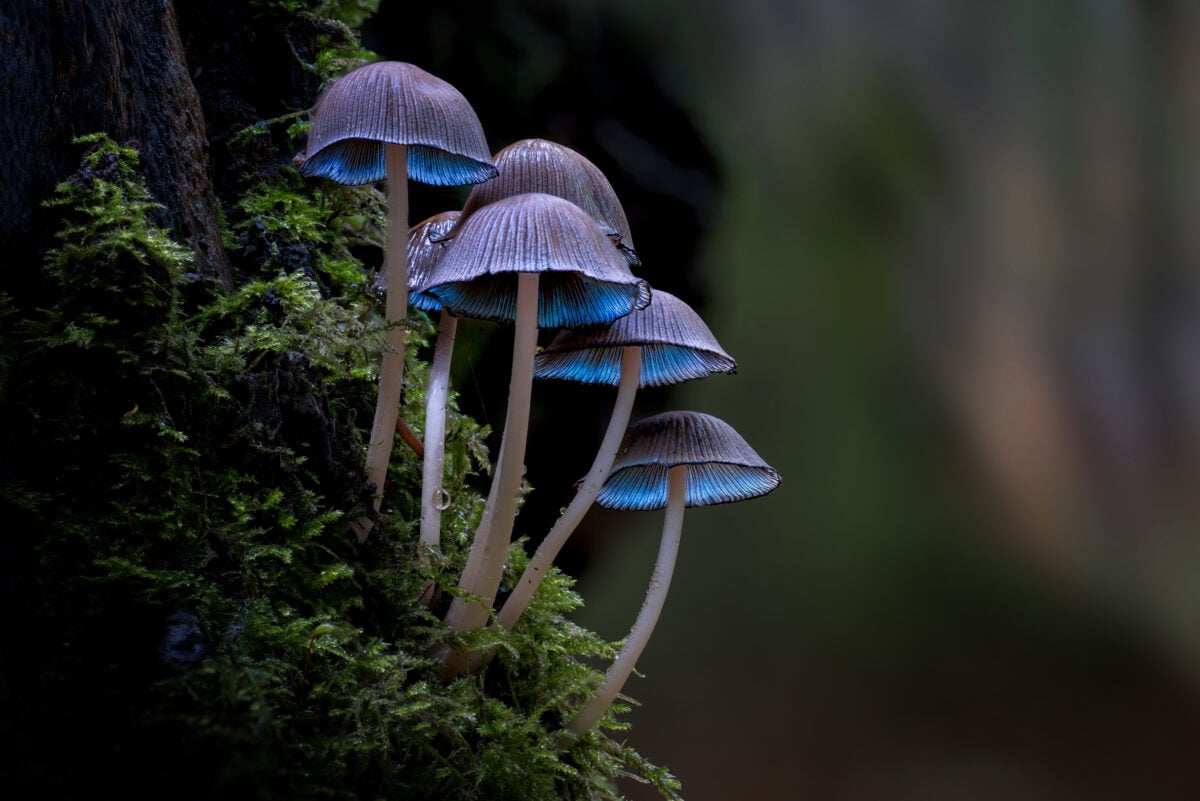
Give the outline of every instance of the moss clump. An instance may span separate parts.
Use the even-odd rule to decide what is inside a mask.
[[[289,166],[280,166],[270,182],[256,182],[239,200],[235,211],[237,222],[234,227],[238,247],[261,250],[260,258],[279,269],[303,271],[319,282],[327,293],[362,300],[369,288],[363,266],[353,254],[351,247],[383,246],[378,233],[386,224],[383,195],[372,188],[329,186],[323,189],[309,190],[295,169]],[[300,133],[293,130],[292,138]]]
[[[0,492],[7,532],[0,556],[11,647],[0,651],[0,715],[21,774],[8,786],[36,797],[125,797],[147,791],[173,798],[291,798],[504,799],[619,798],[614,779],[626,774],[654,783],[666,797],[677,797],[675,780],[599,730],[571,743],[559,727],[601,677],[588,660],[612,655],[612,646],[566,619],[580,601],[566,576],[552,575],[512,634],[471,633],[472,644],[500,649],[486,671],[442,685],[430,654],[450,636],[437,617],[415,601],[430,577],[449,595],[483,503],[468,481],[483,468],[483,427],[453,411],[448,437],[451,505],[443,561],[423,568],[414,563],[420,465],[413,454],[397,450],[382,518],[365,546],[347,531],[346,521],[369,510],[360,465],[361,438],[373,404],[375,358],[383,338],[362,267],[349,248],[377,213],[369,191],[324,198],[282,165],[269,183],[255,183],[227,214],[238,285],[226,292],[190,274],[190,253],[149,221],[154,204],[137,173],[137,152],[98,135],[80,141],[87,149],[79,171],[60,186],[51,204],[63,214],[59,246],[46,256],[40,302],[21,308],[0,297],[0,404],[4,456]],[[419,428],[429,322],[416,318],[404,415]],[[524,565],[519,544],[510,551],[511,581]]]

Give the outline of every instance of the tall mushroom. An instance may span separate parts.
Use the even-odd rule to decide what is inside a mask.
[[[483,207],[457,228],[452,241],[423,290],[435,296],[455,315],[515,323],[508,405],[501,448],[484,514],[460,581],[462,587],[480,598],[484,605],[455,598],[445,620],[458,632],[483,625],[502,574],[504,554],[511,537],[524,458],[534,358],[539,327],[575,327],[607,323],[646,305],[650,297],[646,283],[632,275],[627,264],[588,213],[566,199],[542,193],[528,193],[505,198]]]
[[[643,605],[627,638],[596,692],[567,725],[566,730],[580,736],[590,730],[603,715],[625,683],[650,638],[665,601],[680,542],[684,508],[740,501],[769,493],[779,485],[781,478],[729,425],[712,416],[694,412],[668,412],[639,421],[629,427],[610,476],[595,502],[608,509],[637,510],[666,509],[659,552]]]
[[[408,265],[409,304],[423,311],[440,313],[437,336],[426,386],[419,559],[426,563],[428,550],[439,546],[445,464],[444,444],[449,387],[449,375],[458,320],[433,296],[418,290],[432,274],[435,265],[445,250],[445,245],[440,243],[441,237],[454,227],[460,215],[459,211],[446,211],[432,216],[410,229],[406,246]],[[374,283],[378,289],[385,286],[390,271],[389,264],[385,262]]]
[[[366,455],[366,479],[375,486],[375,507],[379,508],[391,452],[403,378],[407,300],[407,261],[399,232],[408,230],[407,178],[434,185],[460,185],[483,182],[497,175],[479,120],[462,94],[448,83],[409,63],[385,61],[361,66],[335,81],[319,100],[313,112],[306,154],[299,171],[309,177],[324,177],[347,185],[387,181],[389,239],[384,260],[391,265],[386,291],[385,318],[389,327],[380,370],[378,399]],[[365,539],[367,526],[359,530],[359,539]]]
[[[606,326],[561,331],[536,357],[534,377],[618,386],[618,391],[608,426],[590,469],[569,504],[534,553],[514,589],[497,616],[500,627],[512,628],[564,544],[583,518],[607,478],[628,423],[637,389],[670,385],[709,376],[714,373],[733,373],[737,363],[724,351],[700,316],[686,303],[663,290],[654,290],[649,305]]]

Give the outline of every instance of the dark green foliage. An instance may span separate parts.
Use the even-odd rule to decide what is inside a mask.
[[[382,514],[365,546],[349,532],[348,521],[370,509],[361,475],[360,440],[373,404],[375,358],[383,338],[362,267],[349,246],[378,228],[378,209],[373,191],[309,187],[285,166],[268,183],[255,182],[226,215],[239,285],[227,293],[190,275],[190,253],[148,220],[154,204],[137,174],[137,151],[93,135],[79,171],[61,185],[51,205],[62,213],[61,244],[45,258],[43,302],[33,309],[0,304],[0,393],[5,461],[0,486],[7,531],[2,552],[4,601],[14,621],[0,656],[0,700],[17,770],[8,785],[30,797],[130,797],[145,792],[171,798],[617,799],[616,776],[644,777],[675,798],[675,780],[599,731],[572,743],[560,727],[600,678],[589,659],[612,657],[613,647],[565,619],[580,602],[566,576],[552,574],[513,633],[471,632],[468,644],[499,649],[486,671],[441,684],[433,656],[449,634],[417,600],[429,578],[450,594],[480,512],[481,500],[466,482],[486,464],[485,429],[455,411],[448,427],[449,507],[444,552],[427,568],[415,564],[420,462],[398,446]],[[404,417],[420,430],[428,319],[414,318]],[[509,581],[525,564],[519,544],[511,550]]]

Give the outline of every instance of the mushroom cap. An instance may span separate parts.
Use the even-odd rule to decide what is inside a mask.
[[[600,169],[578,152],[563,145],[543,139],[532,138],[517,141],[496,152],[493,158],[499,174],[495,179],[474,187],[465,201],[462,212],[462,223],[484,206],[501,199],[515,195],[536,192],[554,195],[575,203],[596,221],[606,235],[613,238],[631,266],[640,264],[633,247],[628,220],[612,185]]]
[[[385,143],[407,145],[408,174],[415,181],[437,185],[462,185],[483,182],[497,175],[479,119],[465,97],[449,83],[409,63],[385,61],[364,65],[339,78],[322,95],[313,111],[306,156],[299,169],[304,176],[328,178],[340,183],[355,185],[383,180],[386,176]]]
[[[713,334],[697,313],[683,301],[665,291],[655,289],[647,307],[620,318],[608,326],[562,330],[535,358],[535,378],[572,381],[591,384],[618,385],[621,377],[622,349],[627,346],[641,346],[642,361],[638,387],[664,386],[705,377],[715,372],[733,373],[737,363],[723,350]]]
[[[649,510],[665,508],[668,498],[668,470],[674,466],[688,466],[685,504],[689,507],[735,502],[767,494],[780,485],[781,478],[776,470],[765,463],[737,432],[726,423],[710,415],[694,412],[667,412],[635,422],[627,430],[607,480],[596,499],[596,503],[605,508],[624,510]]]
[[[528,193],[504,198],[484,207],[458,226],[453,239],[437,263],[434,273],[418,290],[434,295],[452,314],[509,323],[516,318],[516,273],[539,273],[538,327],[575,327],[608,323],[650,303],[649,285],[631,273],[626,262],[590,216],[569,200],[542,193]]]
[[[445,252],[446,246],[441,238],[453,228],[460,215],[460,211],[445,211],[432,216],[414,226],[409,230],[406,248],[408,263],[407,279],[410,305],[424,311],[439,311],[443,306],[435,296],[417,291],[433,272],[433,268]],[[385,290],[389,264],[385,259],[372,285],[378,291]]]

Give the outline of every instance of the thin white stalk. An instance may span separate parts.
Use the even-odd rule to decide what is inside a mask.
[[[608,476],[629,421],[641,374],[642,348],[639,344],[623,347],[621,369],[617,395],[608,426],[590,469],[570,503],[538,547],[509,597],[499,613],[497,622],[502,628],[511,629],[525,609],[564,544],[586,515]]]
[[[679,547],[686,496],[687,465],[671,467],[668,473],[668,498],[659,552],[643,606],[624,644],[593,697],[567,725],[567,731],[581,736],[592,728],[610,706],[631,674],[638,659],[648,642],[659,617],[667,594]]]
[[[379,376],[379,389],[375,414],[367,449],[366,466],[366,481],[375,485],[374,505],[379,509],[386,479],[389,459],[394,439],[402,386],[406,349],[407,283],[408,261],[406,248],[408,225],[407,148],[403,145],[387,144],[385,148],[388,207],[388,225],[386,262],[389,266],[385,298],[385,318],[388,325]],[[359,541],[365,541],[368,528],[359,532]]]
[[[440,316],[438,333],[426,391],[422,493],[422,510],[419,545],[419,558],[424,563],[428,563],[428,550],[440,547],[441,513],[444,506],[444,450],[450,370],[458,319],[443,309]]]
[[[452,630],[462,631],[481,627],[486,619],[497,590],[515,519],[517,498],[523,471],[528,429],[534,359],[537,345],[537,317],[538,273],[518,273],[517,305],[508,404],[501,449],[484,514],[459,585],[479,597],[481,602],[468,602],[455,598],[447,614],[446,622]]]

